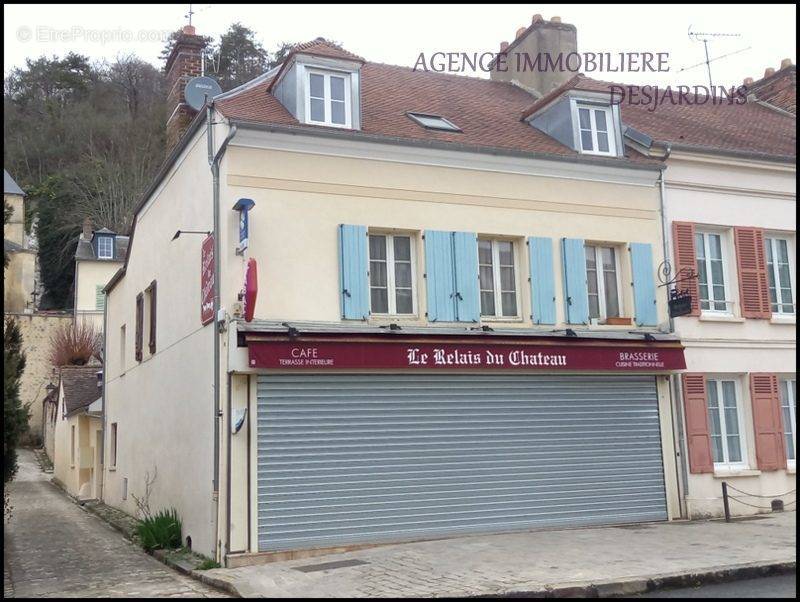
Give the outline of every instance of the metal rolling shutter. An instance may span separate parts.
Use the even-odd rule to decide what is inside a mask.
[[[258,376],[258,507],[259,549],[263,551],[295,549],[365,542],[384,542],[454,534],[514,530],[540,526],[606,524],[667,519],[655,380],[653,376],[592,376],[425,374],[303,374]]]

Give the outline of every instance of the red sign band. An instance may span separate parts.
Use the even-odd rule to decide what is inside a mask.
[[[582,345],[578,343],[569,345],[442,343],[396,342],[371,342],[323,341],[318,342],[248,341],[250,368],[283,369],[380,369],[443,370],[498,369],[529,371],[592,371],[651,372],[685,370],[683,348],[679,346]]]

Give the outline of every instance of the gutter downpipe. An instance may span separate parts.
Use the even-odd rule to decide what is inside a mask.
[[[103,322],[103,355],[102,368],[103,372],[102,389],[101,422],[102,433],[100,455],[102,469],[101,473],[99,498],[101,502],[105,499],[105,487],[106,463],[105,459],[106,439],[108,435],[106,413],[107,397],[106,393],[107,389],[108,346],[107,344],[108,334],[107,327],[108,305],[108,293],[104,289]]]
[[[215,155],[214,151],[213,132],[214,103],[213,99],[207,106],[207,126],[208,158],[212,176],[213,226],[214,246],[214,313],[212,333],[214,338],[213,349],[214,379],[213,389],[214,393],[213,416],[214,445],[213,472],[214,530],[215,560],[220,563],[221,557],[219,530],[219,499],[220,419],[222,415],[220,400],[220,327],[218,316],[220,309],[221,268],[220,245],[219,176],[219,165],[229,143],[237,132],[237,126],[233,124]]]
[[[676,375],[670,375],[670,403],[674,408],[675,424],[673,430],[673,440],[676,450],[680,455],[680,462],[676,462],[676,476],[679,487],[678,499],[680,515],[684,518],[688,517],[688,510],[686,506],[686,494],[688,490],[688,485],[683,450],[684,437],[683,426],[683,417],[680,403],[675,403],[675,398],[680,399],[679,380]],[[666,165],[661,171],[659,179],[661,222],[663,251],[665,261],[669,262],[668,226],[665,211],[665,199],[666,195],[665,178]],[[665,161],[671,156],[672,146],[668,141],[666,145],[663,160]],[[675,333],[674,318],[669,317],[669,333]],[[669,302],[669,290],[667,286],[667,296]],[[674,441],[677,431],[677,442]]]

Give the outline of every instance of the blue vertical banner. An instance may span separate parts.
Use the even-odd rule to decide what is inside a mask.
[[[249,211],[256,205],[252,199],[242,198],[237,201],[233,207],[234,210],[239,211],[239,241],[236,250],[237,254],[243,254],[248,247],[249,241]]]

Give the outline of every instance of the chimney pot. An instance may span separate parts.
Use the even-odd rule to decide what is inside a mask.
[[[534,14],[532,19],[532,23],[543,22],[544,20],[541,14]]]
[[[775,69],[770,67],[765,70],[764,76],[765,78],[768,77],[772,76],[775,72]]]
[[[782,60],[780,65],[780,69],[783,69],[792,65],[792,62],[790,58],[786,58]]]
[[[553,16],[550,21],[553,23],[561,23],[561,17],[559,16]]]
[[[510,44],[506,41],[502,41],[504,42],[501,42],[500,47],[501,52],[505,52],[507,49],[509,45]]]
[[[91,217],[86,216],[83,221],[82,232],[83,239],[87,241],[91,241],[92,237],[93,229],[93,223]]]
[[[185,25],[182,29],[182,33],[188,35],[196,35],[196,30],[194,26],[190,25]]]
[[[754,80],[753,79],[752,77],[748,77],[743,80],[743,84],[746,86],[748,86],[752,84]]]
[[[524,27],[520,27],[516,32],[515,37],[515,39],[520,37],[526,30],[528,28]]]

